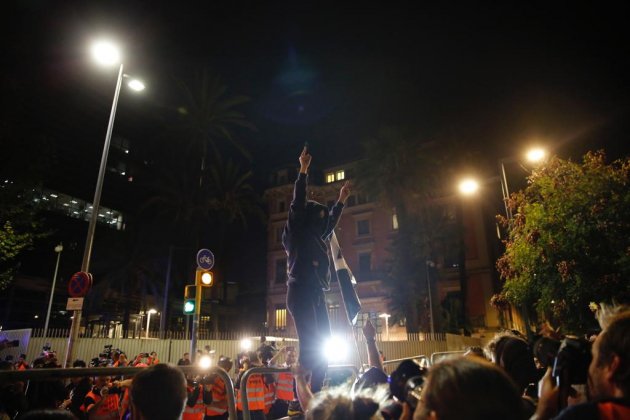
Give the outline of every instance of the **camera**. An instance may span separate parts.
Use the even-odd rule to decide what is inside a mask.
[[[404,360],[392,373],[389,378],[390,390],[390,394],[396,398],[397,400],[402,402],[408,400],[408,395],[411,389],[408,387],[412,386],[414,387],[422,382],[418,378],[424,379],[428,373],[428,369],[420,366],[415,360]],[[413,379],[412,383],[409,382]]]
[[[573,384],[583,384],[587,383],[588,369],[592,359],[591,350],[591,343],[583,339],[573,338],[565,338],[561,343],[554,361],[552,375],[556,380],[557,384],[567,386]]]

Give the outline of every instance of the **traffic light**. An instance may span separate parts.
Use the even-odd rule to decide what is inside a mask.
[[[195,299],[193,298],[188,298],[184,300],[183,313],[186,315],[191,315],[195,313]]]
[[[200,269],[198,268],[196,271],[196,286],[210,287],[212,286],[214,281],[214,277],[212,271],[208,270]]]

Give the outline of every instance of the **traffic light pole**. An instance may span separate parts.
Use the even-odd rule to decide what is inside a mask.
[[[198,337],[198,333],[200,320],[201,298],[202,291],[202,287],[198,283],[195,287],[195,309],[193,317],[192,329],[191,346],[190,351],[191,361],[195,364]]]

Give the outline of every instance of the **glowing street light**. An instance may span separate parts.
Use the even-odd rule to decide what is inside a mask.
[[[143,82],[137,79],[131,79],[127,84],[129,88],[135,91],[141,91],[145,89],[145,86]]]
[[[149,339],[149,332],[151,315],[157,313],[157,310],[153,309],[149,309],[147,312],[147,320],[146,333],[145,338]]]
[[[102,192],[105,174],[107,170],[107,161],[111,140],[118,101],[122,84],[123,77],[129,77],[123,74],[123,65],[119,48],[109,41],[97,41],[92,45],[91,50],[92,55],[95,61],[103,65],[119,65],[118,76],[103,149],[95,191],[92,207],[92,213],[88,227],[88,231],[84,251],[81,268],[81,272],[89,272],[91,256],[96,225],[98,221],[100,200]],[[63,367],[67,367],[69,362],[75,359],[74,350],[74,344],[78,338],[81,320],[81,310],[76,310],[73,315],[70,333]],[[144,84],[136,80],[130,80],[130,88],[136,91],[144,89]]]
[[[544,159],[546,155],[546,151],[544,149],[540,148],[533,148],[529,150],[528,150],[526,154],[526,157],[529,162],[536,163],[540,162]]]
[[[478,191],[479,187],[479,182],[474,179],[470,178],[466,178],[459,183],[458,188],[461,193],[468,196],[474,194]]]

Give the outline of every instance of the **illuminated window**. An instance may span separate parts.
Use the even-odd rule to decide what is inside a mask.
[[[279,330],[286,329],[287,323],[287,311],[286,307],[282,306],[278,306],[275,310],[275,328]]]
[[[345,179],[345,174],[344,170],[340,170],[336,172],[336,180],[339,181]]]
[[[398,223],[397,214],[394,213],[392,216],[392,229],[394,230],[398,230],[399,226]]]
[[[333,173],[327,173],[326,176],[326,183],[331,183],[335,181],[335,174]]]

